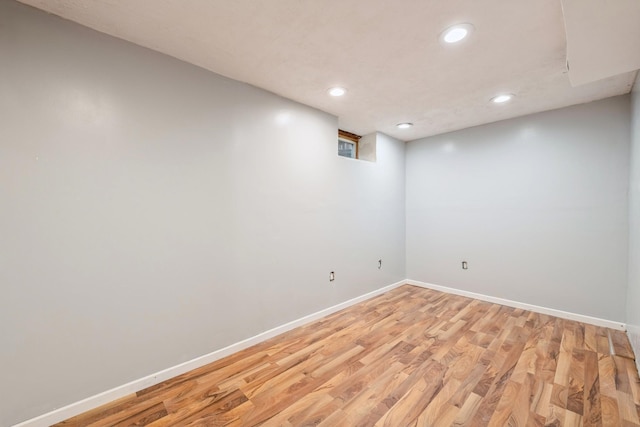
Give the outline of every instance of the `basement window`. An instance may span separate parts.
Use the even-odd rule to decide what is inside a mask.
[[[342,130],[338,130],[338,155],[344,157],[358,159],[358,143],[361,136],[348,132]]]

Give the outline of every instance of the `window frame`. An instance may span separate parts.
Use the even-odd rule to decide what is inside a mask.
[[[338,141],[342,141],[353,144],[355,147],[355,155],[354,159],[359,159],[359,141],[361,136],[353,133],[338,129]],[[340,157],[344,157],[348,158],[349,157],[339,155]]]

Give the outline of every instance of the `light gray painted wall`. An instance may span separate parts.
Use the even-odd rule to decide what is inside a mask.
[[[407,278],[483,294],[610,320],[624,321],[627,276],[628,212],[627,198],[629,162],[629,96],[622,96],[601,101],[500,122],[411,142],[407,146]],[[469,261],[469,270],[461,270],[461,260]]]
[[[377,140],[377,163],[340,158],[336,153],[337,118],[162,55],[92,31],[9,0],[0,0],[0,342],[0,426],[18,422],[218,349],[274,327],[405,278],[404,239],[404,143],[385,136]],[[328,273],[336,271],[336,282],[329,284]],[[376,268],[379,258],[384,262],[382,271]]]
[[[629,203],[629,259],[627,305],[626,310],[629,335],[636,354],[640,357],[640,72],[635,83],[631,98],[631,149]],[[640,360],[636,358],[636,364],[640,365]]]

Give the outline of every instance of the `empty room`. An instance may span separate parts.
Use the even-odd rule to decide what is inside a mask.
[[[209,0],[0,0],[0,426],[28,427],[53,426],[640,426],[640,235],[640,0],[441,1],[431,0]]]

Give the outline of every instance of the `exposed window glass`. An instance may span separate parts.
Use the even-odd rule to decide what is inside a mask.
[[[358,135],[340,130],[338,132],[338,155],[340,156],[357,159],[358,157],[358,141],[361,137]]]
[[[345,157],[353,158],[357,158],[356,153],[356,143],[346,140],[342,139],[338,139],[338,155]]]

